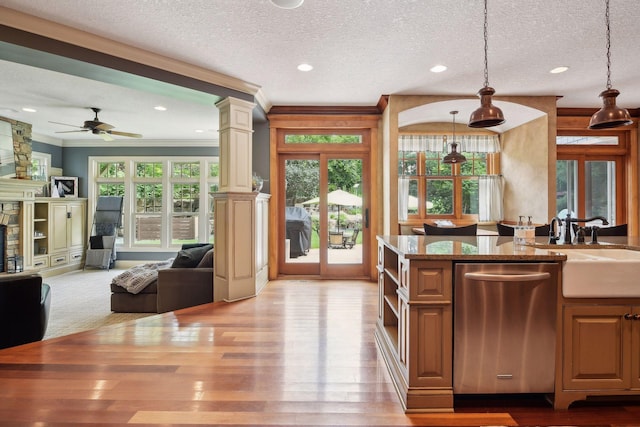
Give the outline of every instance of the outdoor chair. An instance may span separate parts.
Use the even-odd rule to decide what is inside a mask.
[[[343,232],[331,231],[329,233],[329,248],[342,248],[344,247]]]
[[[352,249],[356,243],[358,235],[360,230],[358,229],[354,229],[352,233],[344,238],[343,240],[344,242],[344,246],[347,248]]]

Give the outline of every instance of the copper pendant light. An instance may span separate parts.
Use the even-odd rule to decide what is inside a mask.
[[[443,159],[443,163],[447,164],[451,164],[462,163],[466,162],[466,157],[460,153],[457,152],[457,147],[458,145],[455,139],[455,116],[459,111],[451,111],[450,113],[453,117],[453,133],[452,137],[453,141],[450,145],[451,145],[451,152],[446,155]]]
[[[610,59],[610,27],[609,4],[609,0],[605,0],[606,41],[607,49],[607,84],[606,89],[598,95],[602,98],[603,107],[592,116],[589,125],[589,129],[606,129],[629,125],[633,123],[629,113],[627,110],[616,106],[616,97],[621,93],[617,90],[612,88],[610,73],[611,60]]]
[[[492,104],[492,95],[496,92],[493,88],[489,86],[488,77],[488,45],[487,0],[484,0],[484,87],[479,90],[477,94],[481,100],[481,106],[471,114],[468,126],[474,128],[485,128],[500,125],[506,121],[502,112],[499,108]]]

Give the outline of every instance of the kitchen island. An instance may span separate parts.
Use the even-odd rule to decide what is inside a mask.
[[[378,236],[378,262],[379,308],[376,339],[404,408],[406,412],[452,412],[454,408],[454,351],[454,326],[454,289],[456,265],[477,263],[513,265],[538,264],[553,265],[559,273],[567,257],[561,252],[565,245],[547,246],[545,238],[539,238],[532,246],[514,246],[511,237],[487,236],[460,237],[403,235],[399,236]],[[555,344],[544,350],[553,357],[550,369],[554,371],[550,392],[556,408],[566,408],[571,402],[591,396],[640,394],[640,299],[586,299],[564,298],[562,294],[562,274],[551,275],[557,299],[551,302],[557,310],[553,319]],[[639,249],[637,238],[616,238],[601,238],[601,247]],[[599,340],[606,340],[603,348]]]

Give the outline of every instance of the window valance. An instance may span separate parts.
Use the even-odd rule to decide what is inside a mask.
[[[437,152],[448,150],[444,145],[444,138],[446,137],[448,143],[453,142],[453,138],[450,133],[449,135],[400,135],[398,147],[399,151],[409,151],[418,152],[422,151]],[[478,152],[493,153],[500,152],[500,144],[498,135],[456,135],[456,141],[459,147],[458,152]]]

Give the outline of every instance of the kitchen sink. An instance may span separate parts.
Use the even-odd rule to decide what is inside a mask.
[[[558,249],[553,252],[566,253],[567,259],[563,267],[563,283],[562,288],[563,296],[569,298],[621,298],[640,297],[640,283],[637,279],[640,275],[640,251],[620,249],[608,249],[604,248],[588,249]]]

